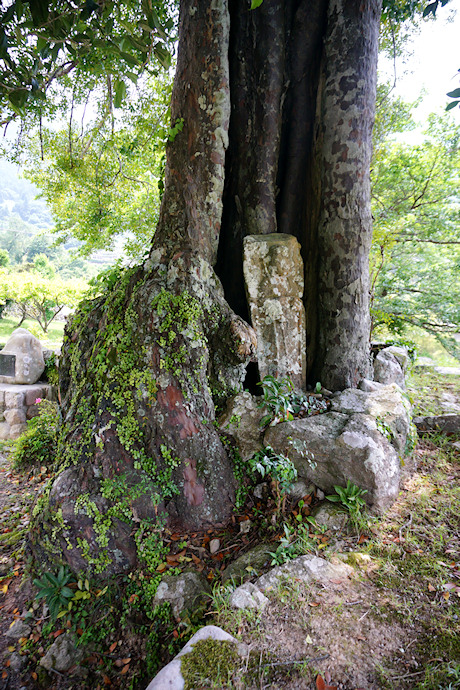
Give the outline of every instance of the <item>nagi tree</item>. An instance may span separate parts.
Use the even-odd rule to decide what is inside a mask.
[[[104,294],[83,306],[67,330],[61,369],[61,389],[65,417],[57,476],[37,505],[33,541],[35,549],[65,557],[73,568],[92,568],[97,572],[117,572],[132,567],[142,550],[143,538],[163,520],[189,529],[219,523],[229,518],[234,500],[235,482],[231,458],[214,426],[215,407],[242,386],[246,364],[255,354],[255,336],[248,323],[241,264],[243,237],[249,234],[290,233],[299,239],[305,264],[308,376],[335,390],[352,386],[369,373],[369,303],[368,257],[371,240],[369,165],[374,114],[380,0],[266,0],[255,10],[241,0],[182,0],[180,10],[177,67],[171,102],[171,122],[176,131],[167,150],[164,194],[150,255],[143,265],[108,280]],[[27,85],[11,82],[10,103],[19,111],[27,104]],[[119,7],[131,21],[151,6],[128,3]],[[87,39],[75,31],[71,42],[77,64],[79,48]],[[49,26],[56,20],[56,8],[45,4],[50,14]],[[151,43],[154,20],[152,15],[145,34]],[[73,29],[62,25],[63,37]],[[123,91],[118,68],[118,92]],[[59,67],[68,74],[73,66]]]

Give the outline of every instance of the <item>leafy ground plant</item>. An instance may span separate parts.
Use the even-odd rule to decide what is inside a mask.
[[[62,565],[56,576],[50,572],[44,573],[41,579],[35,579],[34,583],[38,590],[37,599],[44,599],[49,609],[52,620],[56,620],[61,610],[66,609],[70,601],[74,596],[74,591],[68,587],[68,583],[75,580],[73,573]]]
[[[334,484],[335,494],[326,497],[330,502],[340,503],[348,511],[351,520],[354,526],[358,527],[362,521],[363,517],[363,513],[366,503],[363,496],[367,491],[360,488],[348,480],[346,488]]]
[[[49,466],[53,464],[56,456],[57,448],[57,438],[60,421],[60,415],[59,408],[57,404],[48,400],[42,399],[37,399],[38,412],[37,416],[28,421],[26,431],[18,440],[14,450],[12,459],[14,466],[21,467],[43,465]]]
[[[284,512],[287,493],[297,478],[297,471],[294,465],[290,459],[282,454],[275,451],[271,446],[267,445],[264,449],[255,453],[249,461],[249,467],[252,473],[259,473],[263,479],[267,476],[271,478],[272,487],[276,502],[276,513]]]
[[[322,389],[320,383],[317,383],[315,391],[316,395],[308,394],[295,390],[292,380],[288,377],[277,379],[273,376],[267,375],[259,384],[263,390],[263,398],[258,405],[268,409],[269,413],[262,418],[260,424],[263,426],[274,425],[280,422],[292,420],[296,416],[306,416],[327,411],[328,407],[327,401],[319,396]]]

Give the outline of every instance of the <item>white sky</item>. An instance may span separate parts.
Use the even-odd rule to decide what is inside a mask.
[[[424,21],[419,34],[414,36],[407,47],[408,53],[404,60],[397,59],[396,69],[397,85],[394,94],[400,96],[407,101],[415,101],[424,88],[427,91],[423,101],[414,114],[414,118],[422,123],[431,112],[441,113],[450,100],[445,94],[460,87],[460,20],[460,6],[457,0],[453,0],[445,8],[439,7],[436,21]],[[393,63],[381,58],[378,71],[392,81],[394,77]],[[460,107],[450,110],[456,123],[460,125]]]

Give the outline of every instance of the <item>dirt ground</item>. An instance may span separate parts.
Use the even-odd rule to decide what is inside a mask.
[[[246,643],[256,661],[251,673],[241,670],[230,681],[202,687],[262,688],[368,690],[392,689],[449,690],[460,687],[460,453],[455,444],[460,438],[433,436],[421,439],[413,455],[414,471],[408,476],[397,501],[382,519],[371,520],[359,531],[345,527],[341,534],[326,532],[311,535],[317,555],[334,559],[334,551],[363,553],[352,578],[340,578],[325,585],[286,580],[269,595],[270,603],[263,612],[235,612],[226,605],[225,597],[215,598],[203,624],[214,622]],[[17,690],[21,688],[136,687],[135,678],[109,676],[98,686],[59,675],[40,683],[32,664],[27,664],[29,640],[10,641],[5,635],[13,621],[24,616],[37,594],[27,574],[26,534],[30,507],[47,474],[46,467],[25,475],[12,471],[7,451],[4,447],[0,460],[0,690]],[[445,388],[454,404],[460,403],[460,380],[460,376]],[[198,563],[206,549],[197,550],[199,536],[180,551],[194,556]],[[427,379],[420,375],[415,384],[416,389],[426,395]],[[218,562],[198,566],[209,574],[212,565],[218,581]],[[435,402],[441,398],[442,381],[436,378]],[[258,538],[256,534],[246,536],[245,549]],[[421,399],[414,399],[418,413],[423,411]],[[33,634],[40,646],[39,624]],[[207,534],[203,543],[207,544],[214,535]]]

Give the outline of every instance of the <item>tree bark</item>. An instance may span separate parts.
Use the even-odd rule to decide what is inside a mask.
[[[260,8],[250,12],[248,0],[231,0],[230,16],[225,0],[181,0],[178,62],[171,107],[172,123],[179,132],[168,148],[164,198],[150,255],[144,265],[124,274],[107,294],[80,310],[67,330],[61,370],[61,387],[64,421],[57,477],[37,515],[31,535],[35,551],[63,557],[75,570],[88,569],[107,574],[129,570],[136,564],[141,537],[161,517],[169,525],[191,530],[222,523],[231,516],[236,485],[231,460],[214,427],[215,406],[241,388],[247,362],[254,356],[256,344],[253,330],[242,320],[248,313],[243,284],[241,243],[246,235],[282,232],[296,236],[301,243],[306,275],[307,347],[310,378],[336,390],[352,385],[368,373],[368,338],[369,332],[367,255],[370,243],[369,170],[379,15],[379,0],[265,0]]]

